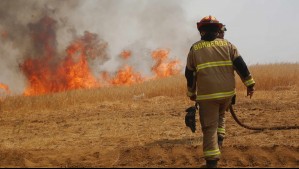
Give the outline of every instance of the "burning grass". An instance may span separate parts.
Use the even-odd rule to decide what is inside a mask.
[[[49,16],[44,16],[38,22],[29,24],[31,42],[33,47],[33,53],[25,54],[24,62],[19,65],[22,74],[26,77],[28,85],[24,91],[24,95],[29,96],[35,96],[73,90],[87,89],[91,89],[110,86],[129,85],[143,82],[152,79],[162,77],[166,77],[178,74],[181,70],[179,66],[180,62],[169,58],[169,50],[165,49],[157,49],[152,51],[151,56],[155,64],[143,69],[151,69],[153,76],[151,77],[143,76],[141,72],[137,72],[129,63],[133,54],[131,50],[124,50],[118,59],[121,64],[119,67],[115,66],[115,70],[108,72],[105,70],[95,73],[91,70],[97,69],[111,59],[107,54],[108,44],[96,34],[85,31],[83,35],[76,35],[74,38],[66,48],[64,52],[59,51],[57,47],[57,38],[56,34],[57,30],[57,21]],[[95,64],[93,68],[93,63]]]
[[[8,97],[3,101],[1,106],[3,110],[30,109],[38,110],[49,109],[61,109],[65,108],[69,106],[73,106],[83,104],[91,104],[99,102],[108,101],[121,101],[134,100],[144,98],[149,98],[157,96],[172,96],[172,97],[184,95],[185,93],[185,86],[184,77],[180,75],[170,77],[166,78],[147,81],[143,83],[137,84],[130,86],[113,86],[104,88],[94,89],[83,89],[64,92],[54,94],[50,94],[38,96],[12,96]]]
[[[50,94],[38,96],[10,96],[3,100],[1,104],[2,111],[21,110],[35,110],[35,111],[47,109],[64,109],[70,106],[74,106],[84,104],[92,104],[105,101],[130,101],[145,98],[150,98],[158,96],[168,96],[170,97],[185,96],[186,88],[186,81],[184,75],[177,75],[165,78],[159,78],[155,80],[150,80],[142,83],[131,85],[106,87],[97,89],[83,89],[64,92],[54,94]],[[267,65],[256,65],[249,67],[254,77],[257,84],[256,87],[257,92],[263,90],[267,91],[288,90],[296,90],[299,94],[299,78],[298,74],[299,70],[299,64],[271,64]],[[238,77],[236,77],[237,81],[237,90],[242,92],[246,89],[243,85]]]

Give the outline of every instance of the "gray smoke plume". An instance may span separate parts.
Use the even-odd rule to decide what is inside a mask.
[[[27,58],[37,57],[40,51],[36,50],[36,46],[32,42],[30,24],[37,23],[42,17],[47,16],[53,18],[56,22],[56,46],[58,56],[65,56],[65,50],[72,40],[79,36],[83,36],[85,31],[97,34],[102,39],[108,43],[108,58],[111,58],[106,63],[95,59],[91,65],[94,74],[104,71],[113,73],[125,63],[119,59],[119,54],[124,50],[132,50],[132,58],[125,62],[136,69],[135,70],[145,75],[151,74],[150,69],[153,64],[151,56],[151,52],[157,49],[161,48],[170,50],[170,58],[175,58],[181,60],[184,66],[186,55],[190,47],[192,38],[187,36],[192,28],[186,19],[185,14],[180,4],[181,0],[91,0],[85,1],[73,0],[0,0],[0,54],[1,59],[0,68],[0,83],[7,84],[12,92],[17,94],[22,93],[27,84],[26,79],[18,66]]]
[[[31,31],[35,31],[35,27],[34,29],[31,24],[36,22],[46,15],[56,18],[59,22],[58,23],[59,27],[64,27],[63,17],[60,13],[60,9],[67,13],[67,11],[72,9],[76,7],[78,3],[77,1],[60,1],[56,0],[52,1],[46,1],[32,0],[28,1],[18,0],[0,0],[0,56],[1,60],[0,67],[0,82],[8,85],[13,94],[19,94],[23,92],[28,83],[23,73],[20,69],[20,64],[22,64],[26,58],[38,57],[42,49],[39,49],[36,45],[38,44],[32,42]],[[60,42],[59,40],[55,45],[59,46]],[[65,37],[70,36],[68,33]],[[66,3],[68,4],[66,8]],[[64,29],[60,29],[63,31]]]

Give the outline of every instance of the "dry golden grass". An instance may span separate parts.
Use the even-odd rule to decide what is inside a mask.
[[[299,64],[297,63],[285,63],[283,64],[276,64],[258,65],[254,65],[250,67],[249,66],[250,71],[254,78],[256,82],[256,89],[259,90],[288,90],[292,88],[298,88],[299,84]],[[244,84],[240,83],[239,78],[237,78],[237,89],[244,89],[243,85]]]
[[[168,78],[148,81],[144,83],[131,86],[124,86],[104,88],[99,89],[79,90],[41,96],[26,97],[22,96],[14,96],[8,97],[3,101],[1,103],[1,109],[4,111],[16,110],[23,111],[35,111],[47,109],[54,109],[54,110],[66,108],[69,106],[74,106],[82,104],[86,104],[107,101],[113,101],[117,100],[124,101],[137,99],[141,97],[149,98],[159,96],[168,96],[172,97],[181,96],[185,96],[186,90],[186,81],[184,75],[178,75]],[[295,89],[299,92],[299,64],[271,64],[267,65],[254,65],[249,68],[256,82],[256,90],[284,90]],[[245,88],[238,76],[236,76],[237,82],[237,90],[244,90]]]
[[[40,96],[32,96],[28,97],[20,96],[14,96],[8,97],[2,102],[1,106],[2,110],[20,109],[20,111],[31,109],[37,110],[52,109],[56,110],[70,106],[74,106],[82,104],[86,104],[105,101],[114,101],[118,100],[122,101],[138,99],[142,97],[150,98],[157,96],[180,96],[185,94],[185,78],[181,75],[170,77],[169,78],[153,80],[131,86],[119,86],[96,89],[89,89],[70,91],[66,92]]]

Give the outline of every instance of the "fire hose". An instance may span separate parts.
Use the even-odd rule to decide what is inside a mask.
[[[267,127],[254,127],[246,125],[239,120],[235,113],[232,105],[230,105],[229,110],[230,108],[230,113],[231,113],[233,118],[241,127],[251,130],[257,130],[261,131],[266,130],[284,130],[299,129],[299,126],[295,125],[296,126],[283,126]]]
[[[299,127],[298,125],[292,126],[284,126],[266,127],[255,127],[249,126],[241,122],[237,116],[234,110],[232,105],[230,105],[229,109],[231,114],[233,118],[237,123],[239,125],[244,128],[251,130],[263,131],[266,130],[284,130],[299,129]],[[195,118],[196,110],[200,109],[199,108],[197,103],[196,102],[195,106],[190,107],[187,109],[186,110],[187,113],[185,117],[185,122],[186,126],[190,128],[193,133],[195,132],[196,128],[196,123]]]

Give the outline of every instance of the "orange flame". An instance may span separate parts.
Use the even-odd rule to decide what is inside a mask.
[[[106,82],[107,86],[111,86],[117,85],[115,86],[122,85],[132,85],[138,83],[144,82],[145,80],[145,78],[139,73],[134,72],[132,67],[127,65],[125,65],[125,66],[118,70],[115,76],[110,76],[107,72],[103,72],[101,78]]]
[[[66,49],[66,53],[65,57],[59,56],[57,51],[56,32],[56,21],[46,15],[36,23],[32,24],[29,24],[33,44],[36,48],[34,58],[28,58],[19,66],[28,80],[28,85],[24,92],[24,95],[38,95],[84,88],[94,88],[118,85],[130,85],[143,82],[150,79],[165,77],[174,75],[180,73],[179,61],[175,60],[171,60],[168,58],[169,50],[161,49],[152,52],[152,57],[156,63],[152,68],[153,73],[155,74],[154,77],[143,77],[140,72],[135,72],[133,67],[125,64],[112,76],[106,72],[101,72],[98,80],[93,74],[92,75],[89,63],[96,58],[104,62],[108,59],[106,52],[107,44],[100,40],[97,35],[86,31],[83,36],[72,41],[70,45]],[[126,60],[132,57],[132,52],[129,50],[124,50],[119,55],[122,59]]]
[[[101,53],[106,47],[106,44],[99,44],[99,42],[96,35],[88,32],[85,32],[84,36],[73,41],[70,46],[66,50],[67,56],[62,61],[56,54],[56,46],[55,23],[50,17],[44,17],[36,24],[31,26],[34,30],[37,26],[39,29],[33,33],[33,41],[39,48],[43,49],[39,58],[35,59],[27,59],[20,66],[29,82],[29,85],[23,95],[37,95],[76,89],[98,87],[99,84],[91,73],[88,63],[88,58],[95,58],[99,49]]]
[[[66,57],[62,67],[60,67],[59,71],[61,72],[63,77],[65,77],[66,81],[68,82],[67,89],[71,89],[90,88],[99,86],[99,84],[91,73],[87,60],[87,52],[86,47],[83,41],[79,40],[77,40],[67,48],[67,57]],[[86,36],[90,36],[89,32]]]
[[[180,62],[177,60],[170,61],[168,58],[169,52],[168,50],[163,49],[159,49],[153,52],[152,53],[152,57],[156,62],[156,64],[152,67],[152,71],[156,74],[156,77],[166,77],[178,74],[181,70],[181,69],[179,66]]]
[[[5,94],[10,94],[11,93],[9,87],[7,85],[0,83],[0,89],[2,89],[7,93]]]
[[[133,72],[133,68],[129,66],[125,66],[123,69],[119,70],[116,76],[112,79],[111,84],[116,85],[131,85],[137,83],[143,82],[144,80],[140,73],[135,73]]]

